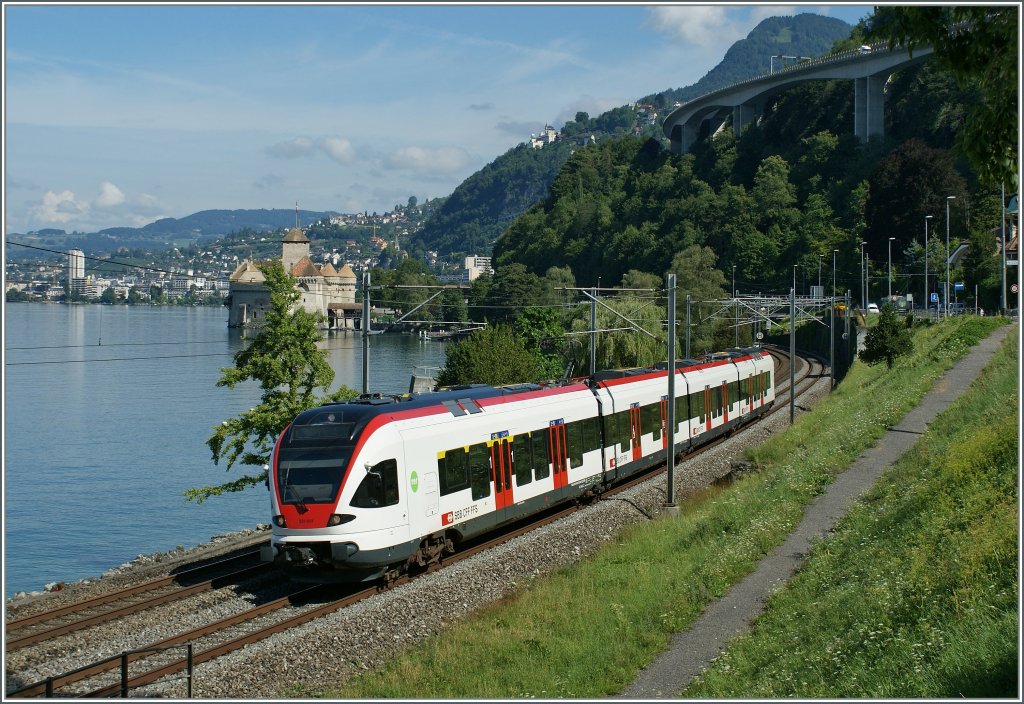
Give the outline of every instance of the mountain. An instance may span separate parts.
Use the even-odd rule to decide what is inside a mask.
[[[723,60],[696,83],[684,88],[670,90],[641,99],[636,107],[621,106],[594,118],[582,113],[563,127],[558,140],[537,150],[525,143],[514,147],[469,177],[455,189],[442,208],[429,219],[413,242],[424,250],[436,250],[442,255],[463,252],[483,254],[491,252],[492,246],[512,221],[546,196],[556,176],[574,151],[580,149],[590,134],[599,145],[605,139],[631,134],[663,140],[659,120],[650,125],[646,105],[654,106],[660,117],[676,102],[696,97],[733,83],[767,73],[772,56],[817,56],[829,51],[836,41],[849,37],[852,27],[840,20],[807,13],[794,16],[767,18],[727,51]]]
[[[847,38],[853,27],[842,20],[809,13],[804,13],[793,16],[766,18],[746,38],[736,42],[727,51],[722,61],[696,83],[686,87],[669,90],[645,97],[642,102],[650,103],[661,109],[669,109],[677,102],[685,102],[740,81],[769,73],[773,66],[777,69],[782,66],[783,56],[788,66],[796,60],[790,57],[815,57],[829,52],[837,41]]]

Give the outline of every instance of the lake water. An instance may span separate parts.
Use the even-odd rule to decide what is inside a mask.
[[[229,472],[213,463],[206,442],[215,424],[259,403],[260,389],[252,382],[232,390],[215,386],[222,367],[232,366],[232,356],[244,343],[239,332],[227,328],[227,309],[202,307],[144,307],[20,303],[4,305],[4,581],[5,595],[41,589],[44,583],[94,577],[141,554],[193,546],[220,534],[269,522],[269,498],[264,486],[210,499],[200,505],[184,501],[183,492],[190,487],[222,483],[254,469],[237,465]],[[408,391],[413,365],[443,366],[445,344],[393,333],[371,337],[369,391],[395,393]],[[362,341],[357,333],[332,333],[323,344],[336,375],[333,390],[342,384],[362,390]]]

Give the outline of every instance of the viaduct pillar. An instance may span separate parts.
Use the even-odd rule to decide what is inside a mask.
[[[884,136],[884,105],[885,97],[884,88],[888,73],[854,79],[854,134],[863,142],[874,136]]]

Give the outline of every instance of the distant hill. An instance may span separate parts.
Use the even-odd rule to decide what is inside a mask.
[[[222,236],[244,228],[248,228],[260,231],[274,231],[284,227],[295,226],[296,214],[295,209],[240,209],[238,210],[205,210],[180,218],[164,218],[139,228],[118,227],[101,230],[97,234],[119,237],[187,238],[212,237]],[[298,210],[299,221],[305,225],[323,217],[329,213]]]
[[[40,247],[53,247],[58,249],[77,248],[89,254],[115,251],[122,248],[135,249],[156,249],[195,244],[201,241],[216,239],[244,229],[270,232],[295,225],[295,209],[240,209],[236,210],[205,210],[180,218],[164,218],[141,227],[114,227],[91,233],[69,232],[54,228],[47,228],[25,234],[9,233],[14,239]],[[304,226],[333,213],[299,210],[300,223]]]
[[[574,150],[581,148],[580,135],[594,134],[596,142],[629,134],[663,140],[659,124],[674,102],[691,99],[741,80],[749,79],[768,72],[771,55],[817,56],[828,52],[837,41],[849,37],[852,26],[838,19],[805,13],[790,17],[774,17],[763,20],[747,37],[731,46],[722,61],[695,84],[645,97],[637,102],[655,106],[659,114],[657,124],[647,125],[642,115],[627,106],[615,108],[592,119],[583,112],[563,127],[562,133],[569,138],[536,150],[525,143],[511,149],[469,177],[455,189],[443,207],[427,221],[414,240],[418,246],[445,255],[455,252],[490,253],[493,245],[512,221],[546,196],[556,176]]]

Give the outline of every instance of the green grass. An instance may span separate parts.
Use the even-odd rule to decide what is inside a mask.
[[[939,375],[999,322],[967,317],[915,330],[915,353],[898,361],[894,370],[855,364],[837,391],[783,434],[750,454],[762,471],[724,488],[711,488],[685,502],[678,518],[665,517],[627,529],[591,559],[528,584],[504,602],[482,610],[438,636],[416,645],[385,667],[321,692],[288,693],[360,698],[544,698],[603,697],[619,692],[666,647],[672,634],[688,627],[711,600],[721,595],[753,569],[760,558],[782,541],[801,519],[804,506],[843,468],[919,400]],[[1002,643],[995,637],[990,646],[999,651]]]
[[[839,525],[834,536],[819,546],[803,571],[773,598],[751,634],[738,639],[685,695],[704,698],[759,697],[957,698],[1016,697],[1018,692],[1018,579],[1017,462],[1019,443],[1016,414],[1019,349],[1012,336],[975,385],[934,422],[920,443],[905,455]]]

